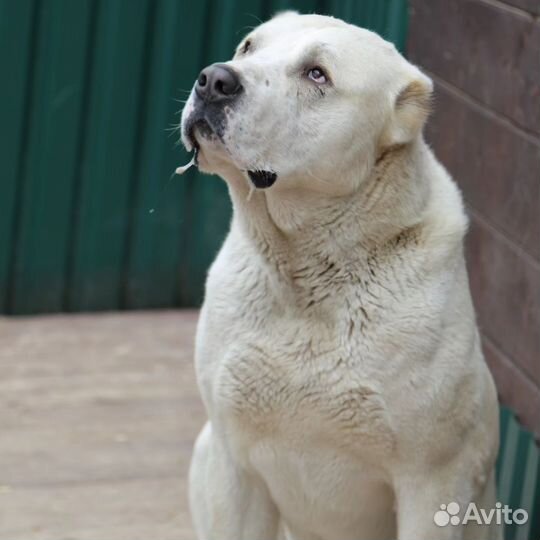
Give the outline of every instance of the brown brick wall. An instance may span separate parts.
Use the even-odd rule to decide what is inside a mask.
[[[514,410],[523,424],[540,436],[540,0],[410,0],[409,58],[433,78],[435,85],[435,112],[428,125],[427,136],[436,153],[460,185],[471,217],[471,227],[467,240],[467,256],[472,290],[484,343],[484,351],[497,383],[501,400]]]

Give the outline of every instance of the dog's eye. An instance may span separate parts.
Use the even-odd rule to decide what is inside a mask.
[[[309,70],[307,74],[309,79],[313,80],[315,83],[319,84],[323,84],[327,82],[327,77],[323,70],[319,67],[314,67]]]
[[[241,50],[242,54],[245,54],[250,50],[252,43],[249,39],[245,41]]]

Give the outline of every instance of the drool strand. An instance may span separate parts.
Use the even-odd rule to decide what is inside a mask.
[[[198,148],[194,148],[194,152],[192,158],[186,165],[176,168],[175,173],[175,174],[180,175],[184,174],[185,172],[193,166],[197,166],[198,164],[197,157],[198,159]]]

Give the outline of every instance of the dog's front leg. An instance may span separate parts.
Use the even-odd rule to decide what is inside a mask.
[[[462,462],[457,467],[455,463],[427,471],[418,467],[415,473],[410,473],[400,478],[396,483],[397,508],[398,512],[398,540],[501,540],[503,528],[493,519],[489,524],[468,521],[464,526],[465,517],[470,503],[474,503],[475,507],[488,512],[495,507],[495,489],[493,471],[486,475],[486,483],[473,480],[471,473],[472,467],[464,467]]]
[[[279,516],[278,512],[262,482],[241,469],[231,458],[226,447],[218,436],[212,430],[211,422],[208,422],[200,434],[195,445],[190,471],[190,506],[198,540],[277,540]]]
[[[463,540],[462,526],[449,524],[440,526],[435,522],[434,517],[441,504],[448,504],[456,499],[456,495],[452,493],[449,485],[439,484],[439,478],[435,477],[433,470],[430,475],[419,472],[415,476],[401,478],[396,490],[397,500],[398,534],[398,540]]]

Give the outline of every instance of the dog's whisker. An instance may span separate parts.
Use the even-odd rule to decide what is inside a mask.
[[[249,202],[250,202],[254,192],[255,192],[256,188],[251,183],[250,187],[246,201]]]
[[[243,33],[247,30],[251,30],[255,27],[245,26],[243,27],[238,29],[235,33],[236,37],[237,36],[241,33]]]
[[[258,24],[262,24],[263,22],[258,16],[252,13],[251,13],[246,12],[242,15],[254,18],[257,22]],[[252,27],[252,29],[254,28],[256,27]]]
[[[310,169],[306,167],[306,171],[310,176],[319,181],[326,184],[331,184],[331,182],[327,180],[321,178],[312,173]]]

